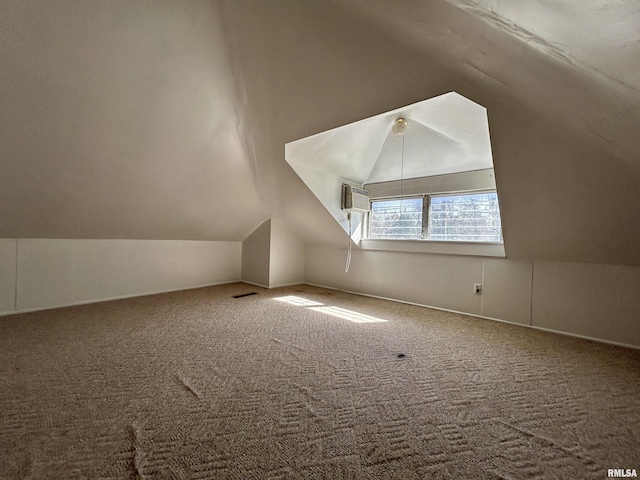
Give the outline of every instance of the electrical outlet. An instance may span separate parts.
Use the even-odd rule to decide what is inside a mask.
[[[474,283],[474,294],[481,295],[482,293],[482,284],[480,283]]]

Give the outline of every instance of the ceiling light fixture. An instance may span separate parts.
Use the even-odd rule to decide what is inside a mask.
[[[405,119],[401,117],[396,120],[392,129],[393,133],[397,136],[404,136],[408,123]]]

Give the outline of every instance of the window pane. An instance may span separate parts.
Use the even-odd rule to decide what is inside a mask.
[[[372,201],[370,216],[370,238],[387,239],[418,239],[422,238],[422,212],[423,198],[407,198],[391,200]]]
[[[429,240],[458,241],[493,242],[502,242],[502,237],[500,217],[497,194],[494,192],[490,193],[471,194],[431,197],[428,224]]]

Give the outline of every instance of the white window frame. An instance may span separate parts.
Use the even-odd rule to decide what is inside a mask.
[[[496,189],[484,189],[482,190],[473,190],[461,192],[448,192],[433,194],[414,195],[401,197],[394,197],[376,198],[370,200],[371,211],[367,214],[366,229],[366,238],[373,240],[411,241],[448,242],[457,242],[487,244],[503,244],[503,240],[499,241],[480,241],[472,240],[467,242],[459,240],[435,240],[430,238],[429,225],[429,216],[431,209],[431,199],[440,197],[461,196],[467,195],[497,193]],[[384,239],[372,237],[371,232],[371,226],[370,217],[374,202],[399,200],[401,199],[412,200],[422,198],[422,230],[420,239]],[[500,236],[503,237],[501,228]]]
[[[442,254],[467,255],[490,257],[505,257],[504,241],[496,242],[439,240],[432,240],[428,238],[429,209],[432,197],[472,194],[491,193],[498,195],[492,169],[487,170],[409,180],[404,182],[404,193],[403,198],[423,197],[423,239],[378,239],[370,237],[370,227],[369,214],[365,216],[366,220],[364,231],[368,237],[362,239],[361,247],[366,250],[376,250]],[[399,200],[402,187],[399,182],[387,182],[387,183],[371,185],[370,196],[370,202],[385,200]],[[501,237],[503,237],[501,224]]]
[[[370,199],[369,203],[370,205],[370,211],[366,215],[366,227],[364,231],[366,232],[366,238],[374,239],[371,236],[371,223],[370,218],[373,207],[373,203],[381,201],[405,200],[409,200],[422,199],[422,212],[421,239],[386,239],[389,240],[414,241],[420,241],[424,239],[424,235],[426,230],[425,219],[425,214],[426,212],[424,204],[424,199],[425,195],[411,195],[409,196],[397,197],[393,197]]]

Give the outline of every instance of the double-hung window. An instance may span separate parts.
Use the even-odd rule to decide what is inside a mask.
[[[475,191],[471,192],[450,194],[435,194],[397,198],[376,199],[371,201],[371,210],[369,216],[369,239],[420,240],[470,242],[502,242],[501,219],[496,191]]]

